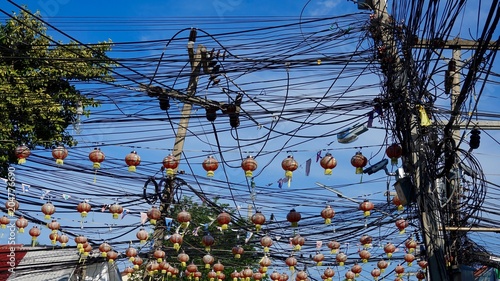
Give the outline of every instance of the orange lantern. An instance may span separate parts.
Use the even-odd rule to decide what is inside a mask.
[[[364,200],[359,206],[359,209],[363,211],[365,217],[370,216],[371,212],[374,208],[374,204],[368,200]]]
[[[244,248],[240,246],[236,246],[232,248],[232,252],[233,254],[235,259],[240,259],[242,254],[244,253]]]
[[[251,220],[255,225],[257,232],[261,230],[262,225],[264,224],[266,219],[264,215],[259,211],[256,211],[256,213],[252,215]]]
[[[173,243],[173,247],[177,252],[180,248],[180,244],[181,245],[183,241],[183,237],[179,233],[175,233],[171,235],[169,240]]]
[[[63,146],[58,146],[54,148],[53,147],[52,154],[53,158],[56,160],[56,164],[59,165],[63,165],[64,161],[64,160],[68,155],[68,150]]]
[[[378,280],[378,278],[379,278],[381,274],[381,270],[377,268],[374,268],[371,272],[371,274],[374,279],[374,280]]]
[[[192,275],[194,275],[195,281],[198,281],[202,278],[203,274],[201,272],[197,271]]]
[[[346,272],[345,275],[346,279],[344,280],[349,281],[353,281],[355,279],[356,275],[355,273],[350,270]]]
[[[207,254],[203,256],[202,260],[205,265],[205,268],[208,269],[209,269],[214,262],[215,261],[214,257],[209,254]]]
[[[253,170],[254,172],[257,168],[257,163],[255,159],[251,156],[246,156],[248,157],[244,159],[241,164],[241,168],[245,171],[245,176],[250,178],[253,177]]]
[[[418,264],[421,269],[426,269],[428,265],[428,262],[424,260],[420,260],[419,262],[418,260]]]
[[[181,225],[182,228],[187,228],[191,219],[192,218],[190,213],[186,211],[183,210],[177,214],[177,221],[182,224]]]
[[[406,255],[405,253],[404,259],[407,263],[408,266],[411,267],[413,263],[414,259],[415,261],[415,256],[413,254],[409,253],[407,253]]]
[[[5,229],[8,224],[10,223],[10,219],[5,215],[2,217],[0,217],[0,224],[2,229]]]
[[[362,272],[362,268],[359,264],[355,263],[352,267],[351,270],[355,275],[355,277],[359,277],[360,273]]]
[[[198,269],[196,265],[192,262],[191,263],[191,264],[187,266],[187,267],[186,271],[190,273],[188,276],[194,276],[194,273],[198,271]]]
[[[60,228],[60,224],[57,220],[52,220],[48,225],[47,224],[48,228],[52,230],[52,233],[57,233],[57,232]]]
[[[58,239],[58,234],[56,231],[55,233],[53,232],[49,234],[49,239],[51,240],[51,244],[55,245],[57,243]]]
[[[178,160],[171,154],[164,158],[162,162],[163,164],[163,166],[166,170],[166,175],[170,177],[174,175],[176,169],[178,168],[179,164],[179,160]]]
[[[44,213],[44,218],[47,220],[51,218],[51,214],[52,216],[55,212],[55,208],[53,204],[49,202],[43,204],[41,208],[42,213]]]
[[[321,211],[321,216],[324,220],[325,218],[325,224],[331,224],[331,220],[335,215],[335,211],[330,207],[332,206],[328,205]]]
[[[387,255],[388,258],[391,258],[396,249],[395,245],[390,242],[386,242],[388,243],[384,246],[384,251]]]
[[[18,218],[15,223],[16,227],[18,227],[19,231],[19,233],[24,233],[24,227],[25,229],[28,225],[28,221],[22,216]]]
[[[209,156],[203,161],[202,166],[205,171],[207,171],[207,177],[213,177],[214,175],[214,171],[217,170],[219,164],[217,160],[212,156]]]
[[[86,243],[86,245],[83,249],[83,253],[84,257],[90,256],[89,255],[92,250],[92,246],[88,243]]]
[[[273,243],[272,239],[268,236],[266,235],[261,238],[260,243],[264,248],[265,249],[263,249],[265,253],[269,252],[269,247],[271,247]]]
[[[411,238],[406,241],[405,242],[405,246],[408,250],[409,253],[411,253],[415,252],[416,248],[418,245],[417,241],[415,241],[415,240]]]
[[[166,255],[164,251],[158,248],[159,249],[156,249],[153,253],[154,258],[158,259],[157,260],[157,262],[161,263],[165,257],[165,255]]]
[[[331,281],[335,274],[335,271],[329,267],[325,269],[323,274],[326,278],[326,281]]]
[[[273,273],[271,273],[270,278],[273,281],[279,281],[281,276],[277,271],[273,271]]]
[[[288,266],[290,271],[294,273],[295,267],[297,264],[297,259],[295,257],[292,256],[288,257],[285,261],[286,265]]]
[[[409,225],[407,221],[401,218],[402,219],[398,219],[395,223],[396,227],[399,229],[399,233],[402,234],[406,233],[405,232],[406,227],[408,227],[408,225]]]
[[[133,262],[135,258],[138,254],[138,253],[137,249],[136,249],[131,246],[130,246],[126,249],[125,254],[129,259],[132,263]]]
[[[216,221],[217,219],[218,224],[221,226],[222,230],[226,230],[228,229],[228,225],[231,221],[231,217],[228,213],[224,212],[223,212],[218,215]]]
[[[158,209],[154,206],[153,206],[147,211],[147,215],[151,224],[154,225],[156,225],[157,220],[161,218],[161,213],[159,209]]]
[[[81,250],[80,252],[83,252],[84,248],[83,245],[87,242],[87,238],[85,236],[79,235],[80,236],[76,236],[75,239],[74,238],[76,245],[77,243],[77,248]]]
[[[322,263],[324,259],[325,258],[323,254],[318,252],[317,254],[313,256],[313,260],[315,261],[317,266],[322,266]]]
[[[363,263],[367,263],[369,259],[371,256],[370,252],[364,249],[360,251],[359,250],[359,255]]]
[[[293,175],[293,171],[295,171],[298,167],[298,162],[290,155],[282,161],[281,165],[282,167],[285,171],[285,176],[288,180],[288,186],[290,186],[290,183]]]
[[[187,255],[184,251],[180,253],[177,258],[183,268],[186,267],[187,263],[189,260],[189,255]]]
[[[259,263],[262,268],[262,272],[265,273],[266,273],[268,268],[272,263],[271,259],[266,255],[259,261]]]
[[[398,160],[402,155],[402,149],[400,145],[396,143],[393,143],[393,144],[386,148],[386,155],[391,159],[391,163],[392,165],[396,165],[398,164]]]
[[[83,218],[87,217],[88,212],[92,211],[91,210],[91,205],[88,203],[84,201],[81,201],[77,206],[77,210],[80,214],[81,212],[81,217]]]
[[[323,169],[325,169],[324,174],[327,175],[332,175],[332,171],[337,165],[337,161],[330,153],[326,153],[326,155],[321,159],[320,164]]]
[[[366,157],[362,155],[362,154],[359,150],[351,159],[351,163],[356,169],[356,174],[362,174],[363,172],[363,168],[367,165],[368,161]]]
[[[32,238],[32,246],[35,246],[36,241],[38,237],[39,235],[40,237],[41,232],[39,228],[37,226],[33,226],[29,231],[29,234]]]
[[[263,274],[259,272],[257,272],[253,274],[253,278],[255,281],[259,281],[262,280],[263,276]]]
[[[65,247],[67,244],[69,240],[69,237],[65,234],[61,234],[58,238],[58,242],[61,243],[61,247]]]
[[[280,280],[278,281],[288,281],[289,277],[286,273],[283,272],[280,277]]]
[[[107,257],[108,262],[112,264],[117,259],[118,255],[118,253],[112,250],[110,250],[107,254],[106,259]]]
[[[339,252],[336,256],[336,261],[338,262],[339,266],[344,266],[344,264],[347,259],[347,255],[342,252]]]
[[[7,209],[7,212],[9,216],[14,216],[16,210],[17,211],[19,208],[19,202],[15,199],[11,197],[11,198],[8,199],[5,204],[5,208]]]
[[[404,210],[404,206],[403,206],[401,201],[397,195],[395,195],[392,200],[393,204],[397,206],[397,210],[399,211],[403,211]]]
[[[329,241],[327,245],[330,250],[331,250],[331,254],[337,254],[340,247],[341,246],[339,242],[335,241]]]
[[[207,276],[208,280],[211,281],[215,281],[215,280],[217,277],[217,273],[213,270],[211,271],[207,274]]]
[[[139,269],[139,268],[143,263],[143,259],[139,256],[137,256],[132,263],[134,264],[134,269],[137,269],[135,270]]]
[[[364,235],[360,238],[360,242],[364,247],[365,248],[370,248],[372,244],[372,237],[368,235]]]
[[[31,152],[29,148],[28,147],[24,145],[21,145],[17,147],[15,151],[15,154],[18,159],[18,164],[22,164],[26,163],[26,159],[30,156]]]
[[[141,158],[140,157],[137,153],[136,151],[133,151],[126,155],[125,159],[125,163],[127,164],[129,173],[130,172],[135,172],[136,170],[136,166],[139,166],[141,162]]]
[[[385,260],[381,260],[377,262],[377,267],[381,270],[379,271],[384,272],[386,268],[387,268],[389,264]]]
[[[123,274],[129,277],[136,271],[131,267],[126,267],[123,272]]]
[[[405,268],[403,266],[399,265],[397,265],[394,270],[397,275],[397,277],[402,277],[405,271]]]
[[[142,227],[136,234],[136,236],[140,241],[141,244],[144,244],[147,240],[149,235],[148,234]]]
[[[232,275],[230,275],[233,281],[237,281],[240,277],[242,277],[240,273],[235,269],[231,274]],[[274,278],[273,281],[275,281]]]
[[[292,209],[287,215],[287,221],[289,221],[291,223],[292,227],[297,227],[299,222],[301,218],[301,214],[294,209]]]
[[[214,244],[215,240],[208,232],[207,234],[202,237],[202,242],[205,247],[205,249],[207,252],[210,251],[212,245]]]
[[[99,251],[101,252],[101,256],[103,257],[107,257],[107,254],[110,250],[111,252],[111,247],[107,242],[103,242],[99,247]]]
[[[296,281],[306,281],[308,278],[308,276],[306,272],[304,271],[298,271],[296,277]]]
[[[105,156],[103,152],[98,148],[94,148],[94,150],[89,153],[89,159],[92,163],[93,161],[93,168],[96,169],[100,169],[101,165],[101,163],[105,160]]]
[[[113,219],[118,219],[120,214],[122,214],[123,210],[123,207],[117,203],[115,203],[110,206],[109,205],[109,210],[112,214]]]
[[[305,238],[300,235],[301,234],[297,234],[292,238],[291,242],[294,247],[293,250],[296,251],[300,251],[302,247],[305,243]]]

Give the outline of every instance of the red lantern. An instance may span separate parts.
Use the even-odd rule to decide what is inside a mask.
[[[52,150],[52,155],[55,160],[57,165],[63,165],[64,161],[64,160],[68,155],[68,150],[63,146],[58,146]]]
[[[29,234],[32,238],[32,246],[35,246],[36,241],[38,236],[40,236],[41,232],[39,228],[36,226],[34,226],[29,230]]]
[[[404,275],[405,269],[403,266],[399,265],[398,264],[394,270],[396,273],[398,277],[402,277],[403,273]]]
[[[218,262],[214,264],[213,268],[216,273],[219,274],[224,270],[224,265],[219,262],[221,261],[218,261]]]
[[[181,252],[181,253],[177,255],[179,256],[177,258],[179,262],[180,262],[182,267],[186,267],[187,262],[189,261],[189,254],[188,256],[185,252]]]
[[[359,277],[359,276],[362,271],[362,267],[358,264],[357,263],[353,265],[351,269],[351,270],[355,275],[355,277]]]
[[[130,246],[126,249],[125,254],[129,259],[132,263],[133,262],[135,258],[138,254],[138,253],[137,249],[136,249],[131,246]]]
[[[264,252],[269,252],[269,247],[271,247],[273,243],[272,239],[270,237],[266,235],[267,236],[263,236],[260,241],[261,244],[264,248]]]
[[[419,260],[421,261],[418,261],[418,264],[421,269],[426,269],[428,265],[427,261],[423,260]]]
[[[137,269],[135,270],[139,269],[139,268],[143,263],[143,259],[139,256],[137,256],[132,263],[134,264],[134,269]]]
[[[301,214],[300,213],[295,211],[295,209],[292,209],[287,215],[287,220],[291,223],[292,227],[297,227],[299,222],[301,218]]]
[[[396,249],[395,245],[390,242],[386,242],[388,243],[384,246],[384,251],[387,255],[388,258],[391,258]]]
[[[208,269],[209,269],[214,262],[214,257],[209,254],[207,254],[203,256],[202,260],[205,265],[205,268]]]
[[[15,151],[15,154],[18,159],[18,164],[23,164],[25,163],[27,158],[29,157],[31,153],[29,148],[28,147],[24,145],[21,145],[17,147]]]
[[[338,251],[340,247],[341,246],[339,242],[335,241],[329,241],[327,245],[330,250],[331,250],[331,254],[337,254]]]
[[[41,210],[44,214],[44,218],[47,220],[51,218],[51,214],[52,216],[55,212],[55,208],[53,204],[49,202],[46,203],[41,206]]]
[[[24,233],[24,227],[25,229],[28,225],[28,221],[22,216],[18,218],[15,223],[16,227],[18,227],[19,231],[19,233]]]
[[[368,235],[364,235],[360,238],[360,242],[364,247],[365,248],[370,248],[372,243],[372,237]]]
[[[403,206],[401,201],[397,195],[395,195],[392,200],[393,204],[397,206],[397,210],[399,211],[403,211],[404,210],[404,206]]]
[[[321,216],[324,220],[325,218],[325,224],[331,224],[331,220],[335,215],[335,211],[330,207],[332,206],[328,205],[321,211]]]
[[[288,266],[290,271],[294,273],[295,267],[297,264],[297,259],[295,257],[292,256],[288,257],[285,261],[286,265]]]
[[[253,177],[253,170],[254,172],[257,168],[257,163],[255,159],[251,156],[247,156],[247,158],[243,160],[241,164],[241,168],[245,171],[245,176],[250,178]]]
[[[324,256],[322,253],[317,253],[317,254],[313,256],[313,260],[315,261],[317,266],[322,266],[322,263],[325,257]]]
[[[81,217],[83,218],[87,217],[88,212],[92,211],[91,210],[91,205],[88,203],[84,201],[81,201],[77,206],[77,210],[80,214],[81,212]]]
[[[10,223],[10,219],[5,215],[2,217],[0,217],[0,222],[1,228],[5,229],[8,224]]]
[[[205,249],[207,252],[210,251],[211,246],[213,245],[215,241],[213,237],[209,234],[206,235],[202,237],[202,242],[205,247]]]
[[[87,238],[85,236],[79,235],[80,236],[76,236],[75,239],[74,239],[78,249],[82,249],[81,250],[82,253],[84,249],[83,244],[85,244],[87,242]]]
[[[257,272],[253,274],[253,278],[255,281],[259,281],[262,280],[263,276],[262,274],[263,273]]]
[[[118,257],[118,253],[112,250],[111,249],[108,253],[107,251],[107,256],[106,256],[109,263],[114,263],[114,262],[117,258]]]
[[[325,269],[323,275],[327,278],[326,281],[331,281],[335,274],[335,271],[329,267]]]
[[[234,256],[235,259],[237,259],[241,258],[241,256],[244,252],[244,248],[240,246],[236,246],[232,248],[232,252]]]
[[[19,208],[19,206],[20,206],[18,201],[11,197],[11,198],[8,199],[5,204],[5,207],[7,210],[8,215],[12,217]]]
[[[93,162],[93,168],[96,169],[100,169],[101,163],[105,160],[105,156],[103,152],[98,148],[94,148],[94,149],[89,155],[89,160]]]
[[[385,260],[381,260],[377,262],[377,267],[381,270],[379,271],[384,272],[386,268],[387,268],[389,264]]]
[[[161,218],[161,213],[159,209],[154,206],[152,206],[151,209],[148,210],[147,215],[151,224],[154,225],[156,225],[157,220]]]
[[[129,173],[130,172],[135,172],[136,170],[136,166],[139,166],[141,162],[141,158],[140,157],[137,153],[136,151],[132,151],[132,152],[126,155],[125,159],[125,163],[127,164]]]
[[[194,273],[198,271],[198,269],[196,265],[193,262],[189,265],[188,265],[186,270],[192,275],[194,275]]]
[[[175,233],[171,235],[169,240],[174,244],[173,247],[177,252],[180,248],[180,244],[181,245],[183,241],[183,237],[179,233]]]
[[[327,175],[332,175],[332,171],[337,165],[337,161],[330,153],[326,153],[326,155],[321,159],[320,164],[323,169],[325,169],[324,174]]]
[[[398,160],[402,155],[402,149],[400,145],[396,143],[393,143],[393,144],[386,148],[386,155],[391,159],[391,163],[392,165],[396,165],[398,164]]]
[[[101,252],[101,256],[103,257],[107,257],[107,253],[112,249],[110,245],[106,242],[103,242],[99,247],[99,251]]]
[[[347,259],[347,255],[342,252],[339,252],[336,256],[336,261],[338,262],[339,266],[344,266],[345,262]]]
[[[273,271],[273,273],[271,273],[270,278],[273,281],[279,281],[281,276],[277,271]]]
[[[157,260],[157,262],[161,263],[165,257],[165,255],[166,255],[164,251],[158,248],[159,249],[156,249],[153,253],[154,258],[158,259]]]
[[[203,161],[202,166],[205,171],[207,171],[207,177],[213,177],[214,175],[214,171],[217,170],[219,164],[217,160],[212,156],[209,156]]]
[[[355,273],[349,270],[350,271],[348,271],[345,273],[346,281],[352,281],[354,280],[356,276]]]
[[[174,175],[175,171],[178,167],[179,164],[179,160],[175,158],[176,157],[171,154],[170,154],[163,159],[163,166],[166,170],[166,172],[167,176],[171,176],[170,177]]]
[[[58,242],[61,243],[61,247],[65,247],[66,246],[68,241],[69,241],[69,237],[65,234],[61,234],[58,238]]]
[[[371,274],[374,279],[374,280],[378,280],[378,279],[381,274],[381,270],[377,268],[374,268],[371,272]]]
[[[56,244],[58,239],[58,235],[56,231],[55,233],[53,232],[49,234],[49,239],[51,240],[51,244],[55,245]]]
[[[216,221],[217,219],[218,224],[221,226],[222,230],[226,230],[228,229],[228,225],[231,221],[231,217],[228,213],[224,212],[223,212],[218,215]]]
[[[122,214],[123,210],[123,207],[117,203],[115,203],[110,206],[109,205],[109,210],[112,214],[113,219],[118,219],[120,214]]]
[[[416,248],[418,245],[417,241],[415,241],[415,240],[411,238],[409,239],[405,242],[406,249],[407,248],[409,253],[411,253],[415,252]]]
[[[128,267],[124,269],[123,274],[129,277],[136,271],[131,267]]]
[[[367,263],[371,255],[370,252],[364,249],[359,252],[360,259],[361,258],[363,263]]]
[[[52,230],[52,233],[57,233],[57,232],[60,228],[60,223],[55,220],[52,220],[48,225],[47,224],[48,228]]]
[[[84,257],[90,256],[89,255],[92,250],[92,246],[91,245],[87,243],[85,247],[83,249],[83,253]]]
[[[187,228],[191,219],[191,214],[188,212],[183,210],[177,214],[177,221],[182,224],[181,225],[182,228]]]
[[[136,236],[140,241],[141,244],[144,244],[147,240],[149,235],[148,234],[142,227],[136,234]]]
[[[301,236],[299,235],[301,234],[297,234],[292,238],[291,242],[294,247],[293,250],[296,251],[300,251],[302,247],[305,243],[305,238]]]
[[[370,216],[371,212],[374,208],[374,204],[368,200],[364,200],[359,206],[359,209],[363,211],[365,217]]]
[[[363,168],[367,165],[368,161],[366,157],[362,155],[362,154],[359,150],[351,159],[351,163],[356,169],[356,174],[362,174],[363,172]]]
[[[256,213],[252,215],[251,220],[255,225],[257,231],[261,231],[260,230],[262,226],[265,222],[265,217],[260,211],[256,211]]]
[[[293,171],[295,171],[298,167],[298,162],[292,157],[294,156],[289,156],[283,160],[281,164],[283,169],[285,170],[285,176],[288,180],[288,186],[290,186],[290,183],[293,175]]]
[[[286,273],[283,272],[281,275],[280,280],[278,281],[288,281],[289,277]]]
[[[298,273],[297,271],[296,280],[297,281],[306,281],[308,277],[307,273],[304,271],[299,271]]]
[[[398,219],[395,223],[397,228],[399,229],[399,233],[402,234],[406,233],[405,232],[406,227],[408,227],[408,222],[406,220],[402,219]]]
[[[263,257],[259,262],[259,263],[262,268],[263,273],[266,273],[267,271],[267,269],[272,263],[271,259],[270,259],[267,255]]]
[[[207,274],[207,276],[208,280],[211,281],[215,281],[215,280],[217,277],[217,273],[213,270],[211,271]]]
[[[405,253],[404,259],[407,263],[407,265],[411,267],[414,260],[415,260],[415,256],[413,254],[409,253],[407,253],[406,255]]]
[[[416,278],[419,280],[424,280],[426,277],[425,273],[423,271],[419,270],[416,274]]]

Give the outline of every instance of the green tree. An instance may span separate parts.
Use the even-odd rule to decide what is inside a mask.
[[[9,164],[15,163],[16,159],[14,152],[17,145],[24,144],[31,148],[39,146],[50,147],[57,144],[71,146],[75,145],[75,141],[67,130],[68,126],[74,122],[77,117],[77,108],[79,104],[84,107],[97,106],[97,102],[84,96],[73,84],[77,81],[88,81],[95,80],[112,81],[110,70],[113,64],[104,54],[110,50],[111,42],[107,42],[96,44],[91,47],[81,45],[75,42],[63,43],[54,41],[46,33],[46,25],[28,12],[22,10],[20,14],[15,14],[0,26],[0,92],[2,96],[0,100],[0,175],[5,177]],[[83,113],[88,116],[88,110]]]

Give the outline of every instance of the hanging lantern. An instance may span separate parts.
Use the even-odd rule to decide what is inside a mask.
[[[192,261],[191,264],[187,266],[187,272],[189,272],[191,276],[194,276],[194,273],[198,271],[198,269],[196,265],[195,265]]]
[[[224,270],[224,265],[219,261],[213,265],[213,268],[216,273],[219,274]]]
[[[257,273],[254,273],[252,277],[253,277],[254,281],[258,281],[262,280],[263,276],[263,274],[259,272],[255,272]]]
[[[87,244],[83,249],[83,256],[85,257],[89,256],[93,248],[92,247],[88,242]]]
[[[368,161],[366,157],[362,155],[362,154],[359,150],[351,159],[351,163],[356,169],[356,174],[362,174],[363,172],[363,168],[367,165]]]
[[[327,245],[330,250],[331,250],[331,254],[337,254],[339,249],[340,249],[340,245],[341,246],[339,242],[335,241],[329,241]]]
[[[60,228],[60,224],[57,220],[52,220],[48,225],[47,224],[48,228],[52,230],[52,233],[57,233],[57,232]]]
[[[136,151],[133,151],[126,155],[125,159],[125,163],[127,164],[129,173],[130,172],[135,172],[136,170],[136,166],[139,166],[141,162],[141,158],[140,157],[137,153]]]
[[[388,258],[391,258],[396,249],[395,245],[390,242],[386,242],[388,243],[384,246],[384,251],[387,255]]]
[[[28,147],[24,145],[21,145],[17,147],[15,151],[15,154],[18,160],[18,164],[22,164],[26,163],[26,159],[30,156],[31,152],[29,148]]]
[[[252,269],[251,269],[248,267],[242,271],[242,274],[246,281],[249,281],[252,276],[253,278],[253,273]]]
[[[355,277],[359,277],[361,272],[362,272],[362,268],[359,264],[355,263],[352,267],[351,270],[355,275]]]
[[[106,257],[107,259],[110,264],[114,263],[114,262],[117,258],[118,257],[118,253],[112,250],[111,249],[108,253],[107,251],[107,255]]]
[[[210,250],[212,245],[214,244],[215,240],[208,232],[207,234],[202,237],[202,242],[205,247],[205,249],[208,253]]]
[[[415,261],[415,256],[413,254],[409,253],[407,253],[406,255],[405,253],[404,259],[407,263],[408,266],[411,267],[413,263],[414,259]]]
[[[83,252],[84,249],[83,244],[87,242],[87,238],[85,236],[79,235],[74,238],[75,242],[77,245],[77,249],[78,249],[82,250],[79,252]]]
[[[363,211],[365,217],[370,216],[371,212],[374,208],[374,204],[368,200],[364,200],[359,206],[359,209]]]
[[[244,248],[240,246],[236,246],[232,248],[232,252],[233,254],[235,259],[240,259],[242,254],[244,253]]]
[[[160,267],[157,261],[149,261],[147,265],[146,266],[146,271],[147,271],[149,276],[151,277],[152,276],[156,273],[157,273]]]
[[[277,271],[273,271],[273,273],[271,273],[270,278],[273,281],[279,281],[281,276]]]
[[[417,240],[416,242],[413,238],[409,238],[406,242],[405,240],[405,247],[407,248],[409,253],[411,253],[415,252],[416,248],[418,245]]]
[[[370,248],[372,245],[372,237],[369,235],[363,235],[360,239],[361,246],[362,244],[364,248]]]
[[[105,156],[103,152],[99,149],[101,148],[94,148],[94,150],[90,152],[89,157],[89,159],[92,163],[93,161],[93,169],[100,169],[101,163],[105,160]]]
[[[408,222],[405,220],[401,218],[402,219],[398,219],[395,223],[396,227],[399,229],[399,233],[402,234],[406,233],[405,232],[406,227],[408,227]]]
[[[19,202],[15,199],[11,197],[11,198],[8,199],[5,204],[5,207],[7,210],[8,215],[12,217],[19,208]]]
[[[419,270],[416,274],[417,275],[415,275],[418,280],[424,280],[426,277],[425,273],[423,271]]]
[[[91,205],[88,203],[84,201],[81,201],[77,206],[77,210],[80,214],[81,212],[81,217],[83,218],[87,217],[88,212],[92,211],[91,210]]]
[[[211,271],[207,274],[207,276],[208,280],[211,281],[215,281],[215,280],[217,277],[217,275],[215,271],[213,270]]]
[[[154,259],[155,257],[157,260],[157,262],[161,263],[165,257],[166,254],[165,253],[162,249],[159,248],[157,249],[153,252]]]
[[[393,204],[397,206],[397,210],[401,212],[402,211],[404,210],[404,206],[403,206],[401,201],[397,195],[395,195],[392,200]]]
[[[159,270],[160,270],[162,274],[166,274],[167,273],[170,266],[166,261],[162,261],[159,265]]]
[[[63,165],[64,160],[68,155],[68,150],[63,146],[58,146],[54,148],[53,147],[52,154],[53,158],[56,160],[56,164],[59,165]]]
[[[159,209],[154,206],[153,206],[147,211],[147,215],[151,224],[154,225],[156,225],[157,220],[161,218],[161,213]]]
[[[399,265],[398,264],[394,270],[397,275],[397,277],[402,277],[405,271],[405,268],[403,266]]]
[[[367,263],[369,259],[371,256],[370,252],[364,249],[360,251],[359,250],[359,255],[363,263]]]
[[[202,166],[205,171],[207,171],[207,177],[213,177],[214,175],[214,171],[217,170],[218,166],[219,165],[217,160],[212,156],[209,156],[203,161]]]
[[[143,259],[139,256],[137,256],[132,263],[134,264],[134,269],[138,270],[143,263]]]
[[[336,261],[338,262],[339,266],[344,266],[344,264],[347,259],[347,255],[342,252],[339,252],[336,256]]]
[[[315,253],[317,254],[313,256],[313,260],[315,261],[317,266],[322,266],[322,263],[324,259],[325,258],[323,254],[318,252],[319,253]]]
[[[252,215],[251,220],[254,224],[256,228],[257,232],[261,230],[262,225],[264,224],[266,219],[264,215],[259,211],[256,211],[256,213]]]
[[[109,210],[112,214],[113,219],[118,219],[120,215],[123,211],[123,207],[117,203],[115,203],[110,206],[109,205]]]
[[[32,238],[32,246],[34,247],[36,243],[38,236],[40,236],[41,232],[39,228],[37,226],[33,226],[29,231],[29,234]]]
[[[41,208],[42,213],[44,213],[44,218],[47,220],[51,218],[51,214],[52,216],[55,212],[55,208],[53,204],[49,202],[43,204]]]
[[[218,224],[221,226],[222,230],[226,230],[228,229],[228,225],[231,221],[231,217],[228,213],[224,212],[223,212],[218,215],[216,221],[217,219]]]
[[[284,273],[281,273],[280,280],[278,281],[288,281],[289,277],[286,273],[282,272]]]
[[[199,281],[203,276],[203,274],[201,272],[197,271],[192,275],[194,276],[194,280],[197,281]]]
[[[214,262],[215,261],[214,257],[209,254],[207,254],[203,256],[202,260],[205,265],[205,269],[209,269]]]
[[[391,159],[391,163],[392,165],[396,165],[398,164],[398,160],[402,155],[402,149],[400,145],[396,143],[393,143],[393,144],[386,148],[386,155]]]
[[[25,229],[28,225],[28,221],[22,216],[18,218],[15,223],[16,227],[19,229],[19,233],[24,233],[24,227]]]
[[[172,177],[174,174],[179,165],[179,160],[175,158],[176,157],[171,154],[170,154],[163,159],[163,166],[166,170],[166,172],[167,176]]]
[[[298,162],[292,157],[294,156],[289,156],[283,160],[281,164],[283,169],[285,170],[285,176],[288,180],[288,186],[290,186],[290,183],[293,175],[293,171],[295,171],[298,167]]]
[[[287,221],[289,221],[291,223],[292,227],[297,227],[299,222],[301,218],[301,214],[300,213],[295,211],[295,209],[292,209],[287,215]]]
[[[335,272],[335,271],[329,267],[327,267],[324,271],[323,275],[326,277],[326,281],[332,281],[333,276],[334,278]]]
[[[389,264],[385,260],[381,260],[377,262],[377,267],[381,270],[379,271],[384,272],[386,268],[387,268]]]
[[[103,257],[107,257],[107,254],[110,250],[111,252],[111,247],[107,242],[103,242],[99,247],[99,251],[101,252],[101,256]]]
[[[321,159],[320,164],[323,169],[325,169],[324,174],[327,175],[332,175],[332,171],[337,165],[337,161],[330,153],[326,153],[326,155]]]
[[[179,233],[175,233],[171,235],[169,240],[173,243],[173,247],[177,252],[180,248],[180,244],[181,245],[183,241],[183,237]]]
[[[378,278],[379,278],[381,274],[381,270],[378,268],[374,268],[371,272],[371,274],[374,279],[374,280],[378,280]]]
[[[241,168],[245,171],[245,176],[250,178],[253,177],[253,170],[254,172],[257,168],[257,163],[255,159],[251,156],[246,156],[248,157],[244,159],[241,164]]]
[[[52,245],[55,245],[57,243],[58,239],[58,234],[56,231],[55,233],[53,232],[49,234],[49,238],[50,240]]]
[[[286,265],[288,266],[290,271],[294,273],[295,267],[297,264],[297,259],[295,257],[292,256],[288,257],[285,261]]]
[[[140,241],[141,244],[144,244],[147,240],[149,235],[148,234],[142,227],[136,234],[136,236]]]
[[[66,247],[67,244],[69,240],[69,237],[65,234],[61,234],[58,238],[58,242],[61,243],[61,247]]]
[[[305,243],[305,238],[300,235],[301,234],[297,234],[292,238],[291,242],[294,247],[293,248],[294,251],[300,251],[302,247]]]
[[[177,214],[177,220],[181,225],[182,228],[187,228],[191,219],[192,218],[190,213],[186,211],[183,210]]]
[[[354,281],[355,277],[356,277],[355,273],[350,270],[346,272],[345,275],[346,279],[344,280],[349,281]]]
[[[298,271],[296,277],[296,281],[306,281],[308,278],[308,276],[306,272],[304,271]]]
[[[331,224],[331,220],[335,215],[335,211],[330,207],[332,206],[328,205],[321,211],[321,216],[324,220],[325,218],[325,224]]]
[[[5,229],[8,224],[10,223],[10,219],[5,215],[1,217],[0,218],[0,224],[2,229]]]
[[[263,273],[266,273],[268,268],[272,263],[271,259],[266,255],[259,261],[259,263],[262,268]]]
[[[126,256],[128,257],[129,261],[133,262],[135,258],[138,254],[138,253],[137,249],[136,249],[130,245],[126,250],[125,253]]]
[[[427,268],[428,264],[428,262],[424,260],[420,260],[419,262],[418,260],[418,264],[420,268],[425,270]]]
[[[235,269],[231,274],[232,275],[230,275],[233,281],[238,281],[238,280],[241,276],[239,272]]]
[[[129,277],[136,271],[131,267],[126,267],[123,272],[123,274]]]
[[[177,258],[183,268],[186,267],[187,263],[189,260],[189,255],[187,255],[184,251],[180,253]]]
[[[263,236],[260,241],[261,245],[264,247],[264,251],[265,253],[269,252],[269,247],[271,247],[273,243],[272,239],[269,236],[265,235],[267,236]]]

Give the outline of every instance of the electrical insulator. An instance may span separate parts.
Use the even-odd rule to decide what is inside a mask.
[[[217,115],[216,110],[217,112],[217,108],[213,107],[209,107],[207,108],[206,109],[206,117],[208,121],[212,122],[216,120]]]
[[[170,106],[168,97],[161,96],[160,95],[159,100],[160,109],[166,111],[170,108]]]
[[[469,144],[471,149],[475,149],[479,148],[480,144],[480,132],[478,129],[474,129],[469,133],[471,134],[470,138],[470,142]]]

